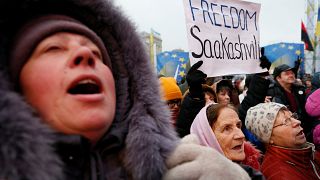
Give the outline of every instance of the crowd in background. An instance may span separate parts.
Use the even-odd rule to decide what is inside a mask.
[[[275,68],[272,75],[267,71],[262,73],[209,78],[199,69],[203,62],[198,62],[191,67],[186,76],[186,80],[183,85],[173,84],[181,95],[165,99],[170,109],[174,114],[172,121],[179,136],[183,137],[189,134],[196,134],[201,144],[215,149],[232,161],[240,164],[248,173],[252,179],[320,179],[319,154],[320,150],[319,141],[320,118],[319,73],[312,75],[305,75],[301,80],[296,77],[302,59],[297,59],[293,68],[283,63]],[[260,58],[260,66],[269,70],[271,63],[263,54]],[[190,89],[181,88],[187,84]],[[170,93],[164,90],[164,94]]]

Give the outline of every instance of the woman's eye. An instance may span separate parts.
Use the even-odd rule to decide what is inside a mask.
[[[100,52],[95,50],[93,50],[92,53],[98,58],[102,60],[102,57]]]
[[[231,129],[231,127],[230,126],[226,126],[224,129],[224,131],[230,131]]]
[[[48,46],[45,50],[45,52],[48,52],[61,49],[59,46],[55,45],[50,45],[52,46]]]

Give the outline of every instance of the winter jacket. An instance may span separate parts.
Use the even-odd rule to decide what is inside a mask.
[[[306,148],[300,149],[295,149],[285,148],[277,146],[269,145],[265,154],[261,168],[262,172],[267,179],[273,180],[288,180],[286,179],[295,180],[311,180],[320,179],[320,177],[316,177],[320,174],[319,162],[314,161],[314,145],[308,142]]]
[[[204,96],[198,99],[192,98],[189,92],[184,98],[182,102],[179,115],[177,121],[176,126],[176,130],[181,138],[182,137],[183,137],[189,134],[190,134],[190,128],[192,123],[196,116],[199,112],[205,105],[206,102],[205,101]]]
[[[308,141],[310,141],[311,130],[312,126],[310,117],[307,114],[305,110],[305,106],[306,98],[305,91],[304,87],[297,84],[293,84],[292,87],[292,92],[295,98],[297,106],[297,112],[299,116],[299,120],[301,121],[301,125],[303,128]],[[287,97],[285,93],[285,91],[277,81],[273,82],[275,83],[270,84],[270,86],[268,92],[268,96],[271,96],[273,102],[276,102],[287,106],[290,111],[291,110],[289,102]]]
[[[165,160],[176,146],[178,137],[170,123],[170,117],[167,108],[160,98],[158,81],[153,71],[143,43],[134,26],[110,0],[92,0],[88,1],[68,0],[6,0],[0,2],[0,60],[1,70],[6,75],[0,80],[7,82],[8,52],[9,44],[12,40],[12,36],[21,21],[41,13],[64,14],[79,19],[83,23],[95,31],[103,41],[108,51],[111,61],[113,74],[116,86],[116,115],[110,128],[95,146],[91,146],[87,139],[77,136],[68,136],[57,133],[51,140],[51,135],[46,134],[46,129],[40,125],[30,126],[30,124],[40,124],[31,109],[26,107],[26,102],[10,89],[1,92],[0,101],[1,105],[0,132],[1,145],[0,150],[0,179],[14,180],[19,179],[58,179],[59,175],[59,162],[56,158],[57,154],[63,162],[64,178],[69,180],[76,179],[160,179],[166,170]],[[11,133],[3,133],[2,126],[9,122],[6,132]],[[25,139],[21,142],[12,135],[18,135]],[[53,142],[54,153],[46,144]],[[3,163],[2,157],[10,156],[8,160]],[[16,155],[24,161],[13,160]],[[11,143],[3,143],[9,139]],[[18,162],[22,167],[15,166]],[[2,166],[13,169],[3,169]],[[42,155],[42,158],[35,158]],[[30,165],[25,163],[30,161]]]

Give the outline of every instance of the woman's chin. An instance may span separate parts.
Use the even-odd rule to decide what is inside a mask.
[[[237,152],[239,153],[234,153],[231,155],[230,155],[228,159],[229,159],[235,162],[240,162],[244,160],[245,158],[245,153],[243,152]]]

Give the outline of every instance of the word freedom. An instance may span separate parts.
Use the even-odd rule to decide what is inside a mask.
[[[192,15],[193,21],[196,21],[195,14],[201,15],[203,23],[209,23],[213,25],[214,26],[218,26],[228,28],[246,30],[248,31],[249,27],[248,28],[249,21],[253,22],[254,26],[254,30],[258,31],[257,22],[257,13],[255,12],[250,13],[249,11],[241,8],[239,9],[236,7],[224,5],[223,4],[209,3],[205,0],[197,0],[201,2],[201,9],[193,6],[192,4],[192,0],[189,0],[189,4],[191,13]],[[197,21],[199,20],[198,18]]]
[[[253,40],[248,44],[241,41],[240,35],[238,35],[238,40],[234,42],[232,42],[228,41],[228,37],[223,37],[222,33],[220,33],[220,39],[213,42],[208,39],[203,40],[198,36],[196,31],[200,32],[200,28],[196,25],[194,25],[190,30],[191,36],[197,41],[198,41],[201,47],[200,52],[193,52],[191,53],[194,58],[200,58],[204,55],[206,58],[225,59],[239,59],[243,60],[254,59],[258,59],[260,55],[260,48],[259,41],[258,43],[254,34],[253,36]]]

